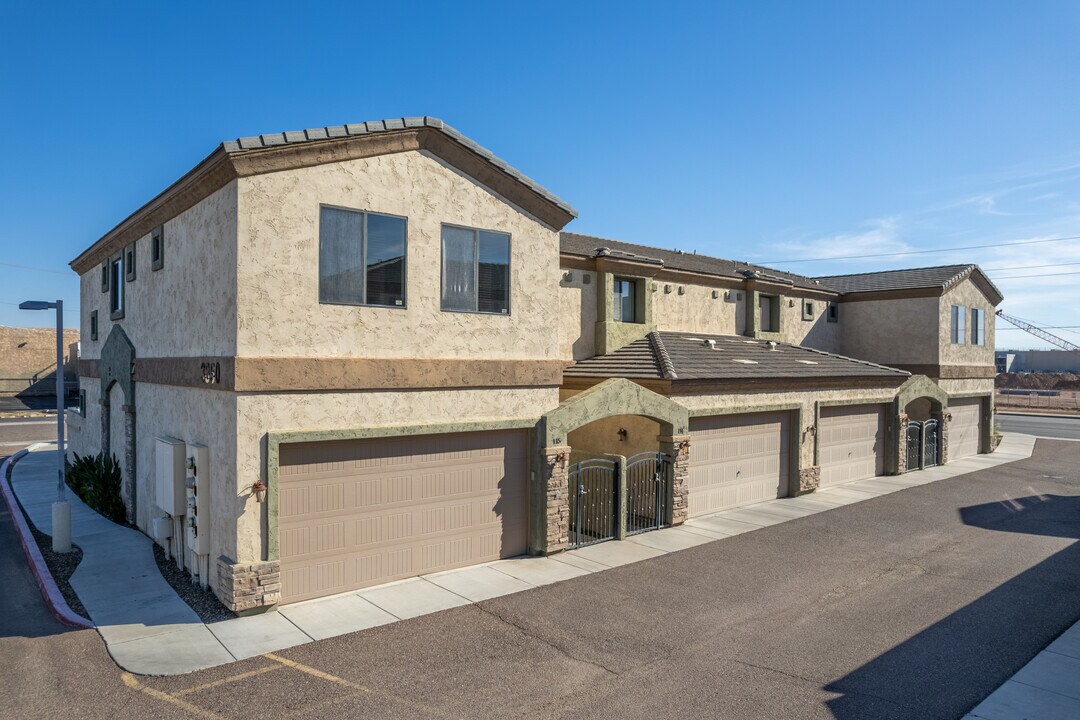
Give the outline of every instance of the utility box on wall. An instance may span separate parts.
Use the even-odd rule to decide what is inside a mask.
[[[198,555],[207,555],[210,551],[210,529],[209,506],[211,470],[209,460],[209,449],[202,445],[192,444],[187,446],[188,456],[191,460],[186,480],[186,512],[188,519],[185,524],[188,549]]]
[[[183,441],[168,437],[156,439],[155,454],[156,464],[155,471],[155,504],[164,512],[174,517],[178,517],[186,514],[185,462],[185,445]]]

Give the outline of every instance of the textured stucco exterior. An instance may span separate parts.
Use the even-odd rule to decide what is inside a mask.
[[[242,356],[293,356],[409,358],[559,359],[558,336],[552,329],[558,326],[559,234],[428,153],[414,151],[248,177],[239,179],[238,354]],[[319,204],[407,217],[407,293],[403,309],[319,304]],[[445,223],[503,232],[511,235],[511,302],[508,316],[441,311],[441,225]]]
[[[243,494],[258,480],[268,483],[264,441],[268,432],[311,431],[391,426],[432,425],[500,420],[525,420],[535,422],[540,416],[558,405],[558,390],[554,388],[533,388],[527,389],[494,388],[477,390],[440,390],[399,392],[268,394],[236,394],[235,416],[237,459],[234,491]],[[261,507],[249,501],[236,516],[236,554],[225,553],[238,562],[253,562],[264,558]]]
[[[839,353],[848,356],[889,365],[915,365],[936,364],[939,360],[939,298],[933,297],[847,302],[841,303],[839,308],[840,322],[843,326]]]
[[[941,365],[985,366],[990,377],[994,375],[995,308],[978,287],[969,279],[963,281],[942,296],[939,309],[939,339],[941,350],[940,361]],[[950,342],[950,328],[951,308],[954,304],[966,307],[965,337],[963,344],[954,344]],[[972,333],[971,310],[976,308],[984,310],[985,323],[985,337],[982,345],[972,345]]]
[[[595,355],[595,321],[597,309],[597,294],[595,288],[597,273],[589,271],[565,270],[559,286],[559,357],[567,361],[585,359]]]

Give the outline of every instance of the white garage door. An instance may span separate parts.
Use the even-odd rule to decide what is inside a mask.
[[[526,551],[527,434],[521,430],[282,445],[280,452],[278,531],[283,603],[323,596],[404,578],[521,554]]]
[[[755,414],[692,418],[690,425],[690,443],[688,512],[691,517],[785,496],[788,488],[790,413],[761,413]]]
[[[821,469],[820,486],[824,487],[882,475],[884,471],[885,441],[885,407],[879,404],[871,405],[842,406],[822,408],[818,429],[819,464]]]
[[[952,415],[949,431],[948,460],[950,461],[979,453],[982,428],[981,398],[951,399],[947,408]]]

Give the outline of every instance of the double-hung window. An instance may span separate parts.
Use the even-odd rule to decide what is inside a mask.
[[[510,249],[511,235],[503,233],[443,224],[442,229],[442,310],[499,314],[510,314]]]
[[[977,308],[971,308],[971,344],[975,346],[981,346],[985,344],[985,310]]]
[[[319,302],[327,304],[365,305],[391,307],[404,307],[406,282],[406,219],[401,217],[324,206],[320,207],[319,253]]]
[[[951,305],[950,330],[950,343],[964,345],[965,344],[966,334],[966,321],[967,307],[960,305]]]
[[[621,278],[614,278],[613,320],[619,322],[632,323],[637,322],[636,309],[636,283],[632,280]]]

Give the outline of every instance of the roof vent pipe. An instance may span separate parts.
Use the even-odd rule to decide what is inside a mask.
[[[771,340],[766,343],[770,351],[774,351],[777,350],[778,344],[774,341],[771,341]]]
[[[712,349],[715,349],[716,342],[712,339],[706,339],[703,341],[703,345]]]

